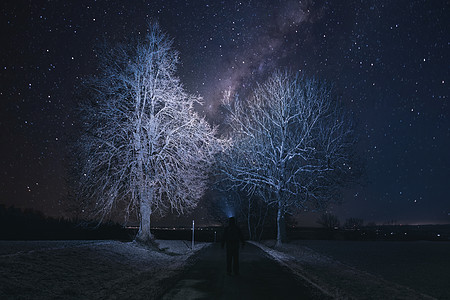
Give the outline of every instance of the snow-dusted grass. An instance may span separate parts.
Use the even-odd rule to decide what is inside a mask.
[[[134,242],[98,241],[0,241],[0,299],[51,299],[55,298],[66,299],[151,299],[156,298],[162,294],[168,286],[172,285],[182,270],[195,259],[192,255],[210,243],[197,243],[193,252],[190,248],[191,244],[185,241],[173,241],[157,240],[158,248],[144,247]]]
[[[284,244],[279,248],[275,248],[275,241],[264,241],[260,243],[254,243],[282,265],[290,269],[293,273],[302,278],[323,292],[337,299],[433,299],[433,298],[410,288],[385,280],[381,276],[377,276],[338,261],[328,256],[319,253],[305,246],[299,241]]]

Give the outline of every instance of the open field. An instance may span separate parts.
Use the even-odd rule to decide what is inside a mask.
[[[142,247],[132,242],[104,241],[0,241],[0,299],[154,299],[159,297],[177,282],[191,265],[201,263],[198,256],[191,251],[189,242],[177,240],[158,240],[159,249]],[[299,240],[284,244],[281,248],[273,248],[275,241],[269,240],[257,244],[273,258],[297,275],[333,298],[344,299],[450,299],[450,289],[448,285],[450,281],[450,242],[348,241]],[[222,264],[223,251],[218,251],[214,259],[219,261],[219,269],[224,272]],[[196,250],[200,250],[209,243],[197,243]],[[264,275],[259,272],[250,276],[260,276],[259,280],[263,280]],[[243,273],[247,264],[243,260]]]
[[[162,252],[152,248],[146,248],[131,242],[126,243],[115,241],[0,241],[0,299],[152,299],[162,294],[188,265],[193,262],[190,244],[184,241],[157,241]],[[209,244],[200,243],[196,247],[197,251]]]
[[[450,299],[450,258],[450,242],[433,242],[419,241],[415,242],[361,241],[336,241],[298,240],[285,244],[282,248],[274,250],[275,241],[264,241],[263,243],[275,259],[283,262],[295,272],[305,276],[327,290],[332,294],[344,298],[366,298],[407,299],[426,299],[430,298],[445,299]]]

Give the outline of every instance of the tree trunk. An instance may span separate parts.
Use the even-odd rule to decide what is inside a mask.
[[[277,221],[277,238],[276,247],[278,247],[282,245],[281,234],[281,230],[280,226],[281,220],[281,209],[280,204],[278,204]]]
[[[136,240],[142,243],[148,243],[153,241],[153,237],[150,231],[150,219],[152,211],[151,210],[151,202],[153,195],[153,190],[147,186],[146,187],[147,182],[145,181],[143,165],[144,158],[143,157],[143,151],[140,138],[140,134],[141,119],[139,118],[137,122],[136,128],[135,139],[135,147],[138,152],[137,160],[138,164],[137,171],[137,175],[139,179],[139,195],[140,217],[140,225]],[[137,115],[139,112],[137,109]]]
[[[248,199],[248,203],[247,220],[247,224],[249,235],[249,240],[252,240],[252,236],[251,219],[251,198]]]
[[[140,200],[140,225],[138,233],[136,237],[136,240],[140,242],[145,243],[152,242],[153,240],[153,235],[151,234],[150,227],[150,219],[152,211],[151,210],[150,204],[146,197]]]
[[[282,244],[286,239],[286,234],[285,225],[284,214],[281,203],[282,202],[278,201],[277,224],[277,238],[276,247],[278,247],[282,245]]]
[[[260,227],[259,235],[258,240],[259,242],[262,238],[263,232],[264,231],[265,221],[268,213],[269,207],[270,206],[266,205],[265,210],[264,216],[263,216],[259,227]],[[261,217],[260,218],[261,220]]]

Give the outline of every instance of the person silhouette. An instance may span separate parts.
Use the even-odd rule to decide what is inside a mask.
[[[244,241],[242,233],[240,229],[236,224],[236,221],[234,217],[229,217],[229,225],[225,228],[222,240],[222,248],[223,250],[225,243],[226,245],[227,273],[229,275],[231,275],[233,269],[234,275],[239,275],[239,244],[242,243],[242,247],[244,247]]]

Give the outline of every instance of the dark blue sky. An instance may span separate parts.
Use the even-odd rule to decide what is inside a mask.
[[[357,151],[367,162],[367,179],[364,185],[347,190],[344,205],[330,209],[342,218],[359,217],[367,221],[385,222],[391,220],[401,223],[450,223],[450,173],[449,68],[450,64],[449,1],[401,1],[1,1],[0,110],[1,150],[0,179],[0,203],[37,209],[52,215],[66,214],[66,182],[68,161],[72,158],[67,146],[77,122],[74,116],[76,86],[96,70],[97,61],[95,48],[104,42],[111,44],[145,32],[148,20],[156,19],[173,39],[180,56],[179,76],[189,92],[200,94],[206,100],[205,113],[212,120],[220,120],[218,105],[222,91],[229,88],[243,95],[277,68],[286,68],[330,81],[357,121],[360,140]]]

